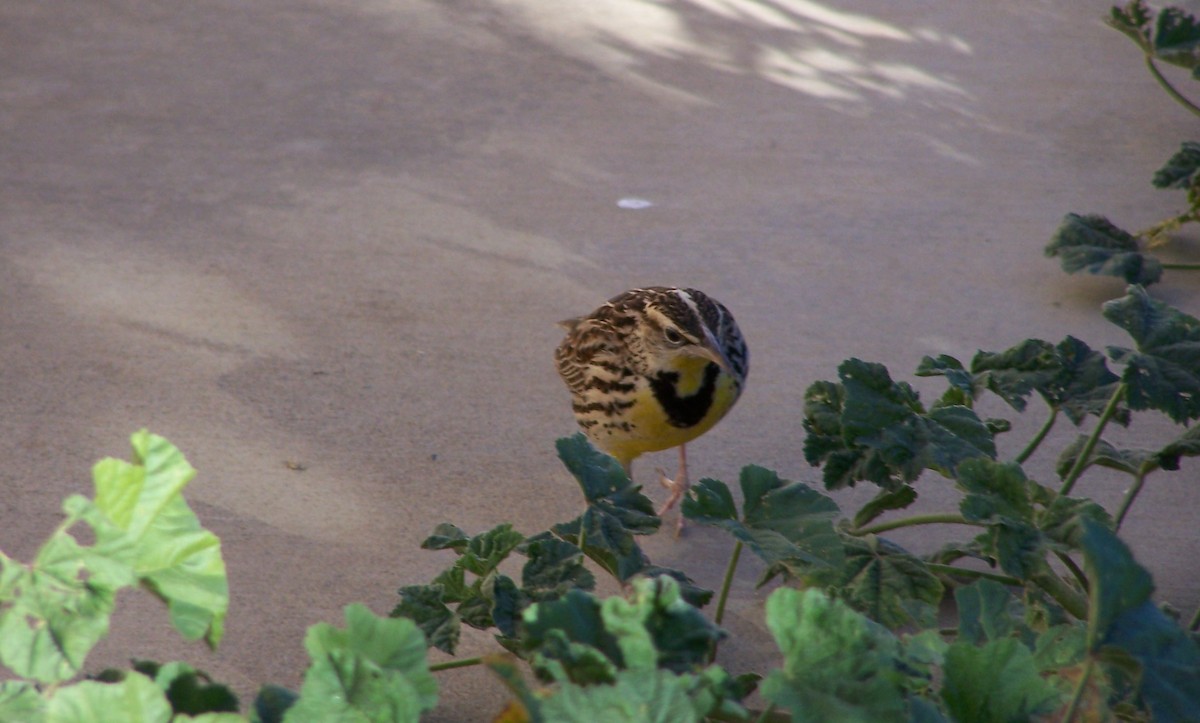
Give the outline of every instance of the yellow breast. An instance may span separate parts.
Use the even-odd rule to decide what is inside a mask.
[[[596,440],[599,445],[624,464],[645,453],[667,449],[687,443],[708,431],[728,412],[740,395],[740,387],[734,378],[705,360],[689,358],[682,360],[670,373],[675,375],[667,391],[665,382],[639,384],[633,396],[633,403],[625,417],[629,428]],[[714,375],[716,379],[705,378]]]

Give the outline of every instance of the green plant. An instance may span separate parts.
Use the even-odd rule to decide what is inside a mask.
[[[17,678],[0,683],[0,721],[16,723],[70,723],[200,721],[211,723],[246,721],[231,690],[184,663],[134,662],[130,670],[107,670],[92,679],[79,680],[88,652],[106,635],[117,591],[137,585],[164,601],[174,627],[188,640],[202,639],[214,649],[220,641],[229,600],[225,568],[217,536],[202,527],[181,493],[196,472],[169,441],[142,430],[132,436],[134,462],[104,459],[93,467],[95,499],[72,495],[62,505],[67,516],[27,565],[0,553],[0,660]],[[437,685],[427,668],[424,639],[412,622],[377,617],[360,604],[347,607],[345,631],[322,623],[310,628],[305,644],[313,660],[299,695],[278,687],[265,686],[255,702],[251,720],[266,722],[346,720],[413,721],[436,702]],[[80,525],[89,528],[95,542],[85,546],[72,532]]]
[[[1187,209],[1136,233],[1128,233],[1100,215],[1067,214],[1045,249],[1046,256],[1058,257],[1065,272],[1072,273],[1080,271],[1120,277],[1130,284],[1148,285],[1159,281],[1164,269],[1200,270],[1200,263],[1164,263],[1149,252],[1168,243],[1171,235],[1187,224],[1200,221],[1200,143],[1188,141],[1153,176],[1152,183],[1156,188],[1186,191]],[[1111,7],[1107,24],[1130,38],[1143,51],[1146,68],[1169,96],[1193,114],[1200,115],[1200,108],[1176,88],[1159,69],[1160,62],[1192,70],[1192,79],[1200,79],[1200,22],[1184,10],[1169,5],[1153,12],[1143,0],[1132,0],[1124,6]]]
[[[423,547],[454,551],[455,562],[429,585],[405,587],[394,615],[414,618],[437,648],[453,653],[461,624],[492,631],[501,646],[531,664],[538,686],[526,684],[510,658],[471,659],[431,666],[434,670],[486,662],[514,692],[515,720],[589,720],[604,710],[609,720],[925,720],[1122,719],[1188,720],[1200,701],[1200,648],[1187,630],[1149,600],[1154,586],[1116,533],[1150,473],[1178,468],[1182,457],[1200,455],[1200,437],[1193,426],[1157,450],[1122,450],[1103,439],[1109,423],[1130,424],[1136,412],[1159,411],[1181,424],[1200,417],[1200,322],[1134,288],[1104,307],[1104,316],[1130,334],[1132,347],[1109,347],[1104,355],[1071,336],[1057,344],[1029,339],[1006,351],[977,353],[969,367],[948,356],[924,359],[917,374],[944,378],[948,389],[927,408],[911,385],[894,381],[883,366],[850,359],[839,368],[839,382],[816,382],[806,392],[804,451],[831,490],[867,481],[881,487],[877,496],[846,520],[831,497],[752,465],[740,473],[741,509],[727,484],[706,478],[684,500],[683,513],[693,522],[725,529],[736,541],[712,620],[698,610],[709,599],[680,572],[651,566],[634,539],[658,527],[646,500],[613,460],[591,449],[581,436],[559,441],[559,454],[580,483],[587,509],[582,516],[526,538],[506,524],[472,537],[451,525],[439,525]],[[779,669],[735,677],[716,664],[726,597],[744,548],[767,563],[760,585],[778,578],[805,590],[777,589],[767,600],[766,621],[784,660]],[[979,418],[974,405],[990,393],[1022,413],[1036,394],[1046,407],[1046,420],[1013,461],[998,460],[994,436],[1012,429],[1009,421]],[[1097,465],[1124,471],[1134,482],[1116,518],[1090,500],[1072,495],[1087,471]],[[972,530],[972,537],[922,558],[883,536],[894,529],[947,523]],[[1049,486],[1027,476],[1021,464],[1040,452],[1062,417],[1091,430],[1074,438],[1057,460],[1058,483]],[[962,493],[955,512],[885,519],[916,501],[918,484],[934,484],[942,476]],[[584,557],[632,588],[630,598],[597,599]],[[954,629],[937,628],[937,607],[951,591],[959,614]],[[518,583],[499,570],[512,553],[526,557]],[[755,687],[769,708],[751,714],[744,706]]]

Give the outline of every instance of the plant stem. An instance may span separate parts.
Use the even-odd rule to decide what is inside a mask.
[[[587,514],[581,517],[580,524],[580,531],[578,537],[578,546],[580,550],[586,558],[587,554],[584,546],[586,539],[586,530]]]
[[[482,664],[484,658],[480,657],[475,657],[459,660],[450,661],[429,665],[429,672],[435,672],[477,665]]]
[[[932,572],[936,572],[945,574],[975,578],[983,578],[993,580],[1009,586],[1018,587],[1023,586],[1023,581],[1014,577],[983,571],[976,570],[938,563],[926,563],[927,568]]]
[[[728,564],[720,592],[714,620],[719,626],[722,622],[729,593],[734,575],[743,547],[743,543],[739,540],[735,545]]]
[[[1065,553],[1061,552],[1054,553],[1058,558],[1071,573],[1084,591],[1089,590],[1089,583],[1085,573],[1072,558]]]
[[[1023,464],[1033,453],[1040,445],[1051,430],[1057,420],[1059,413],[1059,409],[1054,406],[1050,415],[1038,432],[1015,459],[1016,464]]]
[[[1178,270],[1200,270],[1200,264],[1184,263],[1162,263],[1161,265],[1163,269]]]
[[[1134,477],[1134,481],[1132,485],[1125,495],[1118,510],[1115,520],[1115,531],[1119,531],[1123,521],[1142,488],[1149,470],[1143,465]]]
[[[1060,496],[1067,496],[1070,492],[1078,479],[1089,464],[1091,455],[1106,425],[1115,413],[1120,402],[1124,398],[1127,388],[1127,384],[1121,381],[1117,386],[1097,422],[1094,430],[1085,443],[1071,469],[1065,478],[1062,487],[1059,492]]]
[[[1093,661],[1089,656],[1085,661],[1083,671],[1074,689],[1070,703],[1062,719],[1062,723],[1072,723],[1076,715],[1093,668]]]
[[[1152,55],[1146,53],[1145,60],[1148,69],[1152,75],[1163,89],[1175,100],[1191,112],[1196,115],[1200,116],[1200,108],[1194,104],[1179,92],[1162,74],[1156,66]]]
[[[1192,618],[1189,623],[1188,628],[1189,632],[1194,632],[1198,629],[1200,629],[1200,607],[1198,607]]]
[[[869,534],[875,534],[905,527],[928,524],[959,524],[977,526],[983,526],[978,523],[970,521],[959,514],[945,513],[937,513],[933,514],[919,515],[880,523],[852,530],[851,535],[862,536]]]
[[[1063,608],[1077,619],[1084,620],[1088,619],[1088,600],[1081,595],[1061,578],[1051,570],[1047,569],[1030,575],[1030,581],[1037,585],[1048,594]]]

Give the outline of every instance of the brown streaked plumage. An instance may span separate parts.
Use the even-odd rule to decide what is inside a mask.
[[[741,394],[748,372],[748,350],[735,320],[723,305],[696,289],[653,287],[629,290],[613,298],[587,316],[561,322],[569,332],[554,354],[558,370],[571,393],[576,421],[596,447],[614,456],[629,473],[632,461],[643,453],[680,447],[680,472],[671,480],[659,469],[660,481],[672,492],[660,515],[677,503],[688,487],[685,444],[706,432],[726,414]]]

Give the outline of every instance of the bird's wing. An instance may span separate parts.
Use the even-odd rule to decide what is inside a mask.
[[[558,371],[573,394],[582,396],[588,388],[591,377],[602,369],[612,373],[618,372],[623,365],[624,344],[609,322],[589,317],[559,322],[570,329],[567,337],[557,349],[555,357]]]

